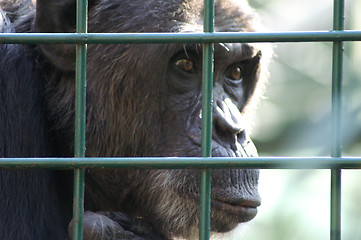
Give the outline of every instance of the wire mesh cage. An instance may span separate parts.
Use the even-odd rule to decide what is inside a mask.
[[[33,43],[56,44],[54,43],[76,44],[76,86],[75,149],[74,158],[0,158],[0,167],[6,169],[26,169],[41,168],[60,169],[69,168],[74,169],[74,199],[73,219],[77,220],[73,228],[73,239],[83,239],[84,189],[84,176],[86,168],[197,168],[202,169],[201,180],[201,199],[200,203],[201,211],[199,229],[199,239],[210,239],[210,169],[221,168],[301,169],[331,169],[331,201],[330,239],[336,240],[341,238],[341,169],[361,169],[361,157],[342,157],[341,127],[342,109],[343,47],[344,41],[361,41],[361,31],[344,31],[344,0],[334,0],[333,29],[329,31],[277,32],[252,32],[230,33],[214,32],[214,0],[204,0],[204,33],[198,33],[91,33],[87,33],[87,0],[77,0],[77,7],[76,33],[0,33],[0,44]],[[332,64],[332,127],[331,146],[332,152],[329,157],[293,157],[217,158],[211,157],[212,120],[211,113],[212,107],[213,75],[213,43],[223,43],[234,42],[329,42],[333,43]],[[85,154],[85,127],[87,44],[100,44],[175,43],[203,43],[203,78],[202,85],[203,91],[202,106],[202,157],[194,158],[179,157],[175,158],[87,158]]]

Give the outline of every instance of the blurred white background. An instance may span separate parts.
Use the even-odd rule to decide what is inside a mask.
[[[330,134],[332,54],[332,43],[273,43],[275,57],[270,67],[270,79],[265,96],[256,114],[252,136],[261,156],[330,156]],[[260,190],[263,201],[256,218],[247,226],[248,230],[243,239],[252,240],[314,240],[329,239],[330,223],[330,170],[261,170]],[[260,13],[264,24],[271,31],[326,31],[332,29],[333,0],[251,0],[250,4]],[[343,116],[343,156],[361,156],[361,42],[346,42],[344,59]],[[342,240],[361,240],[361,170],[342,170]],[[345,14],[346,18],[345,29],[352,30],[361,30],[361,0],[347,0]]]

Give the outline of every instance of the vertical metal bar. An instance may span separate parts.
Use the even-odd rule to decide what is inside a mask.
[[[213,67],[214,47],[214,43],[209,44],[203,44],[203,61],[202,84],[202,146],[201,151],[202,157],[211,157],[212,151],[211,145],[212,139],[212,122],[213,100]],[[201,172],[200,199],[200,212],[199,235],[199,240],[208,240],[210,237],[210,209],[211,201],[210,203],[211,185],[211,173],[210,169],[202,169]],[[214,32],[214,0],[204,0],[204,32]]]
[[[341,157],[342,153],[342,133],[341,129],[342,117],[342,87],[343,53],[343,41],[335,41],[333,44],[333,52],[332,87],[332,148],[331,157]],[[331,169],[331,208],[330,231],[330,240],[341,240],[341,169]],[[333,30],[344,30],[344,0],[334,0]]]
[[[341,240],[341,170],[339,169],[332,169],[331,172],[331,206],[330,233],[330,239],[333,240]]]
[[[85,157],[85,142],[86,110],[86,68],[87,44],[76,44],[76,85],[75,92],[76,90],[75,109],[75,123],[74,156],[77,157]],[[83,240],[83,226],[84,204],[84,181],[85,169],[74,169],[74,179],[73,212],[73,223],[72,240]],[[87,0],[77,0],[76,33],[87,33]]]

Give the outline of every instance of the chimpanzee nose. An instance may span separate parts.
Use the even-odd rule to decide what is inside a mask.
[[[230,140],[234,140],[238,133],[242,131],[245,126],[242,115],[236,105],[234,105],[232,101],[228,98],[222,100],[217,100],[214,106],[214,110],[213,123],[215,134],[219,137],[230,138]]]

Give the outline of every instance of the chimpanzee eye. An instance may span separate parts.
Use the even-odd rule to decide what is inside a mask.
[[[180,69],[187,72],[193,72],[194,70],[194,63],[192,59],[188,58],[183,58],[185,59],[180,59],[175,62],[175,65]]]
[[[234,81],[238,81],[242,80],[242,71],[241,67],[234,67],[230,69],[229,69],[226,74],[226,76],[227,78],[232,80]]]

